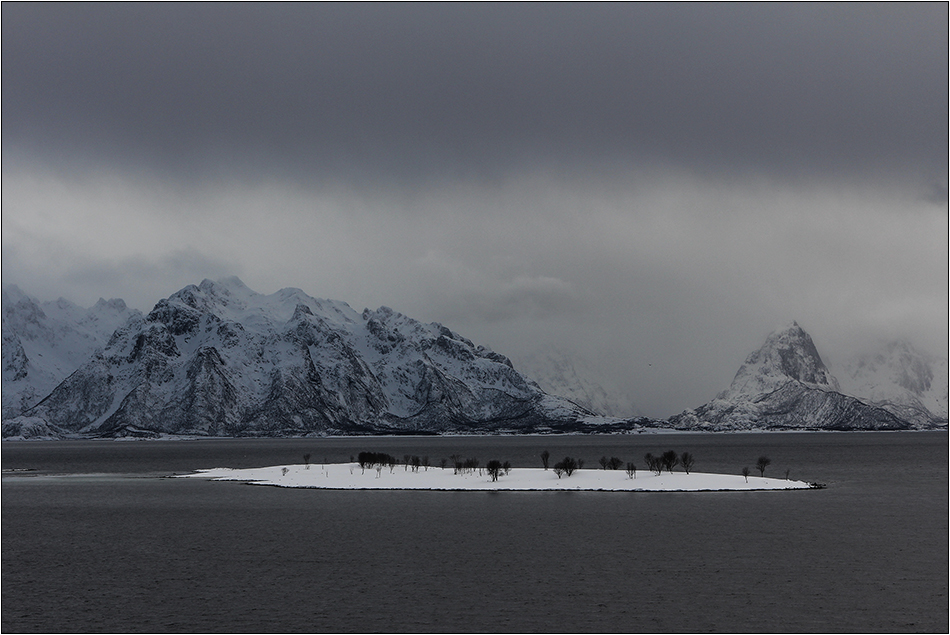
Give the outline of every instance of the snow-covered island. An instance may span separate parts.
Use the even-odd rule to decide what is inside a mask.
[[[252,484],[282,487],[348,490],[446,490],[497,491],[694,491],[792,490],[815,488],[817,484],[771,477],[700,473],[638,471],[632,476],[623,470],[579,469],[569,476],[563,474],[559,477],[553,469],[529,468],[511,468],[506,475],[503,470],[494,481],[486,468],[457,472],[450,467],[431,466],[414,470],[403,465],[363,467],[355,463],[290,465],[241,469],[219,468],[200,470],[195,473],[175,476],[182,478],[199,478],[221,481],[242,481]]]

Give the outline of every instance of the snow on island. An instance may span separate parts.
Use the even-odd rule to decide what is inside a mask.
[[[503,470],[494,482],[485,468],[458,473],[450,467],[408,468],[404,465],[361,468],[358,463],[291,465],[241,469],[222,468],[204,469],[191,474],[175,475],[180,478],[200,478],[219,481],[243,481],[250,484],[282,487],[345,490],[425,490],[518,491],[746,491],[808,489],[821,485],[779,478],[705,473],[661,472],[637,471],[632,478],[625,470],[585,469],[575,470],[571,476],[563,474],[559,477],[553,469],[529,468],[512,468],[506,475]]]

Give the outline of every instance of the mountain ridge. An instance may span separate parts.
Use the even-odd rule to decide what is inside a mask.
[[[270,295],[257,294],[235,278],[191,284],[157,303],[148,316],[132,315],[92,356],[39,403],[4,423],[4,436],[120,436],[130,434],[180,434],[204,436],[279,436],[320,434],[484,432],[509,428],[522,431],[562,426],[571,429],[596,420],[591,413],[567,400],[548,395],[513,368],[509,359],[469,340],[438,323],[424,324],[386,307],[359,313],[344,302],[313,298],[298,289],[287,288]]]
[[[439,323],[424,324],[385,306],[358,312],[344,302],[311,297],[298,288],[285,288],[269,295],[256,293],[235,277],[189,285],[159,301],[147,315],[128,308],[122,300],[100,300],[87,310],[62,299],[42,303],[13,286],[3,288],[3,438],[61,438],[91,436],[286,436],[338,434],[426,434],[522,432],[632,432],[655,429],[718,431],[816,429],[933,429],[947,426],[947,361],[918,351],[907,342],[886,344],[879,352],[853,357],[833,375],[808,333],[794,321],[768,334],[763,345],[746,357],[729,386],[709,402],[663,420],[638,417],[597,416],[623,404],[598,383],[581,359],[558,350],[533,364],[533,376],[517,370],[509,358],[476,344]]]
[[[946,414],[942,418],[922,407],[917,409],[883,400],[876,401],[844,393],[838,380],[825,365],[811,338],[795,321],[771,333],[761,347],[748,356],[737,372],[730,386],[708,403],[670,418],[669,422],[677,429],[713,431],[810,429],[819,430],[891,430],[932,429],[946,424]]]

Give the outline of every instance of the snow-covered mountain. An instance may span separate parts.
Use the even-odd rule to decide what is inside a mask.
[[[763,346],[748,357],[737,373],[731,385],[711,402],[671,418],[670,423],[678,429],[703,430],[812,429],[837,430],[896,430],[935,426],[907,420],[894,413],[842,393],[838,382],[823,362],[811,338],[798,324],[794,322],[768,336]]]
[[[3,436],[110,436],[159,433],[215,436],[321,434],[333,433],[484,432],[501,429],[518,431],[583,427],[592,414],[566,400],[551,396],[514,369],[508,359],[470,341],[437,323],[424,324],[384,307],[359,313],[343,302],[312,298],[298,289],[284,289],[272,295],[256,294],[236,278],[188,286],[157,304],[148,316],[134,315],[38,405],[3,423]]]
[[[359,313],[343,302],[313,298],[298,289],[284,289],[271,295],[256,294],[235,277],[188,287],[159,302],[146,317],[118,300],[101,300],[88,310],[63,300],[41,303],[13,286],[3,289],[3,436],[19,438],[175,434],[215,436],[533,431],[627,431],[666,427],[697,430],[793,429],[925,429],[946,426],[948,397],[947,361],[923,354],[906,343],[892,343],[873,355],[858,356],[842,366],[839,380],[829,372],[809,335],[794,323],[770,335],[763,346],[748,357],[729,387],[709,403],[661,422],[631,417],[632,404],[617,401],[617,392],[578,357],[552,351],[524,360],[528,375],[517,371],[509,360],[436,323],[424,324],[384,307]],[[594,416],[592,412],[629,417],[615,420]]]
[[[635,405],[631,400],[623,397],[624,392],[606,377],[592,363],[575,353],[569,353],[562,349],[553,347],[548,347],[517,359],[517,366],[521,371],[532,379],[547,393],[566,398],[594,413],[610,417],[628,418],[639,414]]]
[[[843,392],[856,397],[867,403],[881,407],[901,418],[912,422],[919,427],[927,427],[936,423],[947,423],[948,416],[948,361],[919,351],[906,341],[894,341],[884,345],[877,351],[856,356],[847,361],[837,372]]]
[[[141,317],[140,312],[128,308],[122,300],[100,300],[91,308],[82,308],[61,298],[53,302],[42,302],[26,294],[14,285],[2,289],[2,411],[4,419],[15,416],[35,405],[92,355],[97,348],[105,346],[114,331],[133,317]]]

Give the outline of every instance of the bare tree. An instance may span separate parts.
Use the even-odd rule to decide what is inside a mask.
[[[686,473],[689,474],[692,467],[695,462],[695,460],[692,454],[688,452],[683,452],[680,456],[680,464],[683,466]]]
[[[550,453],[546,450],[541,452],[540,456],[543,464],[544,470],[547,470],[549,465]]]
[[[503,469],[505,473],[505,475],[508,475],[512,467],[510,461],[505,461],[502,466]]]
[[[609,463],[609,459],[605,456],[602,456],[599,460],[599,462],[602,467],[602,469],[606,470]]]
[[[624,462],[620,458],[616,457],[611,457],[608,462],[607,467],[612,470],[616,470],[620,469],[624,466]]]
[[[508,474],[511,468],[511,464],[508,460],[503,462],[496,460],[491,460],[485,466],[486,470],[492,478],[493,481],[497,481],[499,476]]]
[[[305,466],[306,467],[304,468],[309,470],[310,464],[309,466],[311,455],[311,453],[307,453],[303,455],[303,457]]]
[[[663,467],[667,469],[671,474],[674,467],[679,464],[679,458],[674,450],[669,450],[664,452],[661,458],[662,463]]]
[[[745,481],[748,482],[748,477],[750,473],[750,467],[746,466],[742,468],[741,472],[744,477],[745,477]]]
[[[636,477],[636,468],[635,464],[631,462],[626,462],[626,473],[630,478],[635,479]]]
[[[498,460],[493,460],[487,461],[486,469],[490,477],[492,482],[497,481],[500,474],[503,468],[502,463]]]
[[[765,455],[759,457],[756,464],[756,469],[760,470],[760,476],[764,477],[764,472],[767,466],[771,464],[771,460]]]
[[[649,470],[658,476],[662,473],[663,465],[662,460],[648,452],[644,457],[644,459],[647,464]]]
[[[569,478],[575,470],[579,469],[579,461],[568,456],[554,466],[556,473],[558,469],[561,469]]]

